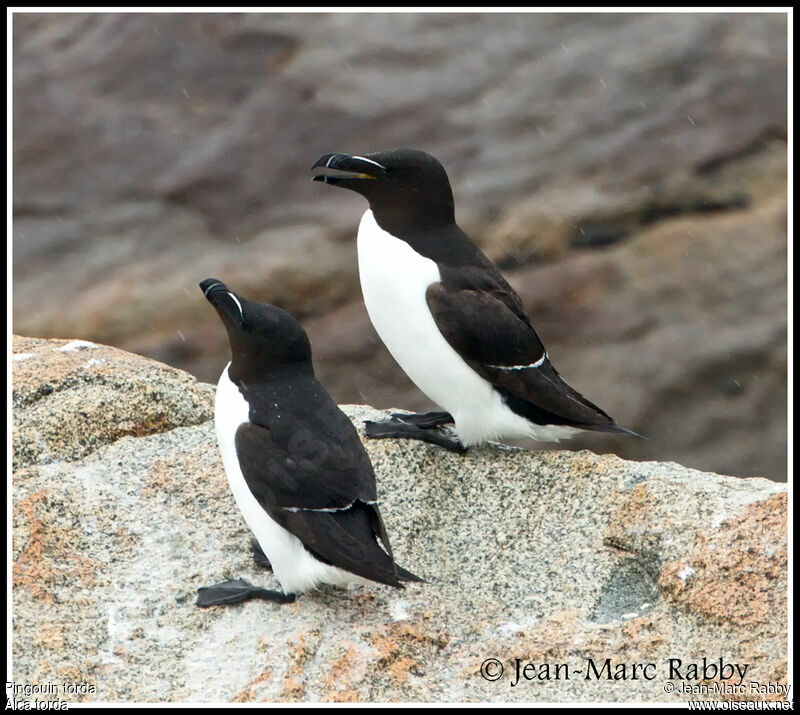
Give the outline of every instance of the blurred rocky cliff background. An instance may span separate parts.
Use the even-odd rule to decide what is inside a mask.
[[[776,14],[18,14],[13,15],[13,329],[26,336],[91,339],[141,353],[214,381],[227,360],[227,339],[196,285],[203,277],[218,276],[247,296],[280,304],[303,321],[311,335],[318,374],[339,401],[416,409],[429,404],[393,362],[369,324],[358,287],[355,236],[363,199],[310,182],[312,160],[332,150],[362,153],[396,147],[424,148],[444,162],[453,183],[458,222],[502,268],[521,294],[556,366],[569,383],[648,441],[592,436],[568,444],[637,459],[659,459],[728,474],[786,478],[787,272],[786,200],[787,74],[786,15]]]

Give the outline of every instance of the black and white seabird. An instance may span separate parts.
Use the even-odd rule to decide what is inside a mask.
[[[455,223],[453,195],[446,172],[438,160],[423,151],[397,150],[359,155],[336,153],[323,155],[312,166],[330,170],[313,180],[353,190],[370,202],[359,224],[357,243],[360,281],[369,318],[383,342],[410,379],[445,411],[393,416],[391,420],[366,425],[368,436],[403,436],[421,439],[458,451],[490,441],[531,438],[542,441],[557,441],[585,430],[633,434],[569,386],[554,369],[520,299],[495,266]],[[459,441],[451,440],[435,428],[453,422]]]
[[[229,290],[223,283],[211,277],[199,283],[204,295],[217,311],[227,331],[233,358],[223,371],[216,390],[215,428],[225,470],[238,507],[254,536],[253,548],[256,562],[272,569],[282,591],[265,590],[240,579],[198,589],[198,606],[238,603],[254,597],[288,603],[298,594],[322,584],[338,585],[376,582],[402,588],[403,582],[422,580],[396,564],[377,504],[376,482],[372,465],[353,425],[314,376],[308,335],[293,317],[275,306],[249,301]]]

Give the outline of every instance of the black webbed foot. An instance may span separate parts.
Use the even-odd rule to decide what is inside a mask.
[[[394,418],[378,422],[365,421],[365,434],[372,438],[404,438],[415,439],[440,446],[451,451],[464,454],[467,450],[459,441],[448,437],[440,431],[435,429],[426,429]]]
[[[428,429],[448,424],[454,424],[454,420],[450,413],[442,411],[430,411],[421,413],[392,413],[392,419],[398,420],[410,424],[412,424],[424,429]]]
[[[251,546],[254,562],[259,566],[267,570],[272,571],[273,569],[271,564],[261,548],[257,540],[254,537],[251,541]]]
[[[203,608],[218,605],[230,605],[253,599],[260,599],[274,601],[278,603],[289,603],[295,600],[295,594],[285,594],[278,591],[274,591],[255,586],[242,579],[236,579],[211,586],[199,588],[196,605]]]

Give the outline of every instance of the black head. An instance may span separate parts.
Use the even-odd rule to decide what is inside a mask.
[[[312,168],[319,167],[340,172],[316,175],[313,180],[353,190],[367,199],[378,223],[385,228],[402,226],[412,224],[419,226],[439,225],[454,222],[454,203],[452,191],[446,172],[438,160],[423,151],[407,149],[401,149],[361,155],[337,153],[324,155],[315,162]]]
[[[276,306],[247,300],[229,290],[225,284],[215,278],[206,278],[199,285],[207,300],[214,306],[227,331],[232,353],[230,373],[231,379],[252,382],[265,381],[274,373],[290,370],[313,373],[310,344],[304,329],[291,315]]]

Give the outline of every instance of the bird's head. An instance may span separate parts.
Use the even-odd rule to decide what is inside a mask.
[[[313,164],[312,168],[322,167],[327,173],[315,175],[313,180],[355,191],[367,199],[376,219],[381,225],[403,223],[412,221],[418,225],[434,225],[454,221],[454,203],[452,191],[445,169],[438,160],[423,151],[407,149],[401,149],[361,155],[337,153],[323,155]]]
[[[248,300],[233,292],[222,282],[214,278],[208,278],[200,282],[199,286],[207,300],[214,306],[227,331],[232,353],[231,378],[238,376],[251,382],[267,378],[271,373],[285,369],[311,369],[311,352],[309,340],[303,328],[290,314],[275,306]]]

